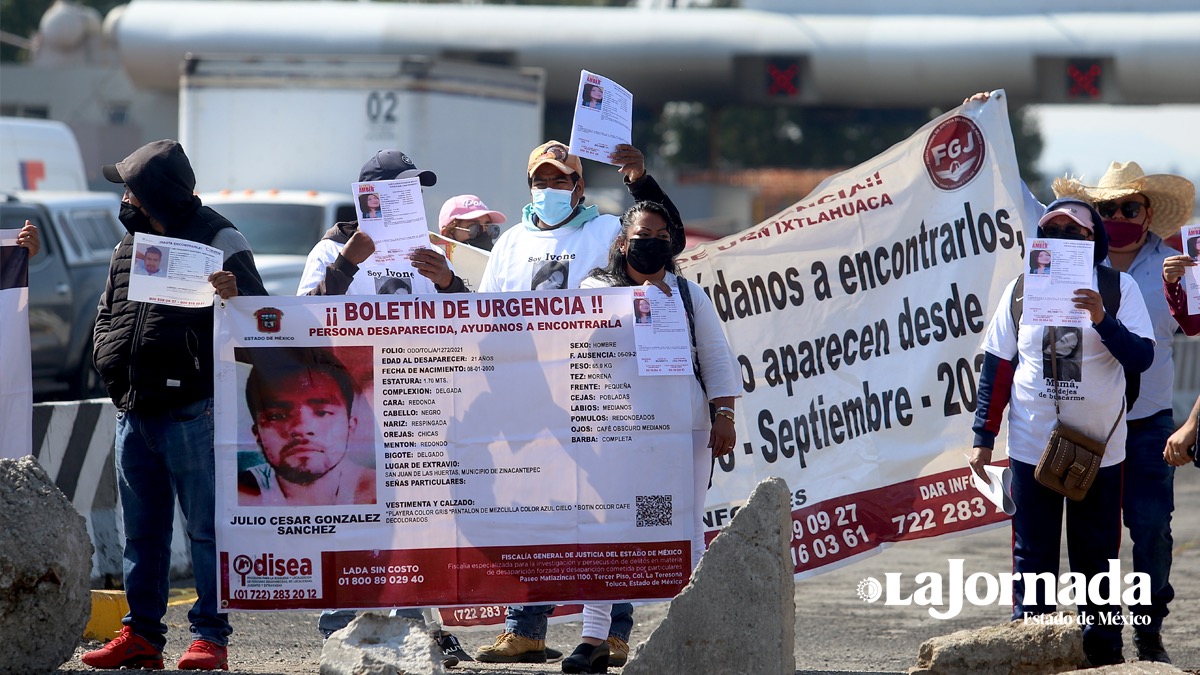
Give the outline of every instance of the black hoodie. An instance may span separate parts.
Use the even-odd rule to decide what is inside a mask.
[[[128,281],[133,262],[133,229],[126,225],[128,232],[113,252],[106,289],[100,300],[94,334],[94,361],[117,408],[152,413],[165,411],[213,396],[213,308],[183,308],[128,300]],[[220,231],[234,226],[194,196],[195,176],[187,158],[178,142],[166,140],[146,144],[116,165],[122,179],[150,215],[165,228],[161,235],[210,245]],[[242,236],[236,235],[237,245],[225,251],[224,269],[235,274],[239,295],[267,295],[250,252]],[[143,231],[158,235],[147,226]]]

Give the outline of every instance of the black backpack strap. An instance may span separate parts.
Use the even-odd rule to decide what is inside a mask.
[[[1014,327],[1014,335],[1019,346],[1019,334],[1020,322],[1023,311],[1023,300],[1024,272],[1018,276],[1010,298],[1010,315],[1012,319]],[[1018,346],[1017,354],[1012,359],[1011,361],[1015,367],[1019,360],[1020,355]]]
[[[695,337],[694,312],[689,283],[682,277],[677,275],[677,287],[684,305],[693,352],[693,368],[694,374],[707,400],[707,392],[700,369],[699,360],[699,354]],[[717,458],[713,457],[710,464],[710,472],[708,487],[711,489]],[[716,414],[716,409],[712,402],[708,401],[710,423],[715,422]]]
[[[1106,314],[1116,319],[1119,311],[1121,302],[1120,281],[1120,271],[1102,264],[1097,267],[1098,290],[1101,296]]]
[[[1097,282],[1098,290],[1102,297],[1105,313],[1116,321],[1121,303],[1120,272],[1114,268],[1100,264],[1097,268]],[[1126,368],[1125,373],[1126,385],[1125,389],[1126,411],[1131,410],[1140,393],[1140,373],[1131,372]]]
[[[1010,313],[1015,327],[1019,330],[1020,321],[1023,311],[1023,297],[1024,275],[1022,272],[1018,277],[1014,286],[1010,300]]]
[[[685,309],[685,312],[688,323],[689,335],[694,356],[693,360],[693,367],[694,375],[701,386],[702,390],[706,391],[699,364],[697,344],[695,335],[694,316],[694,312],[689,285],[686,280],[677,275],[677,287]]]

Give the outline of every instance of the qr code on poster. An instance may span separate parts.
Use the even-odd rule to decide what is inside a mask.
[[[636,499],[636,527],[670,526],[672,522],[672,495],[652,495],[644,496],[638,495]]]

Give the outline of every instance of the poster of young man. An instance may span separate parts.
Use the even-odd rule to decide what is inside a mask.
[[[385,298],[235,298],[217,309],[217,533],[222,599],[228,609],[415,607],[666,599],[680,591],[690,575],[692,513],[691,414],[686,375],[638,377],[630,288],[552,294],[527,293]]]

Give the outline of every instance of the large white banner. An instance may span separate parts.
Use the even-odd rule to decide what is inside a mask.
[[[893,542],[958,532],[1000,522],[1006,515],[970,486],[965,454],[970,450],[982,335],[1005,285],[1021,271],[1027,229],[1032,230],[1038,215],[1019,178],[1003,95],[983,104],[973,103],[936,118],[909,139],[863,165],[827,179],[808,197],[746,232],[685,251],[684,273],[704,288],[714,302],[742,370],[746,391],[738,410],[738,448],[717,464],[705,519],[710,536],[726,524],[757,482],[769,476],[783,476],[793,491],[793,537],[791,554],[799,579],[844,564]]]
[[[0,457],[18,458],[32,453],[32,404],[31,347],[28,317],[29,292],[28,285],[29,255],[27,250],[16,245],[19,229],[0,230],[0,316],[5,318],[0,324],[0,399]]]
[[[689,578],[693,519],[690,375],[639,377],[633,335],[631,288],[549,293],[343,297],[238,297],[216,308],[216,411],[217,537],[223,609],[359,608],[667,599],[679,591]]]

